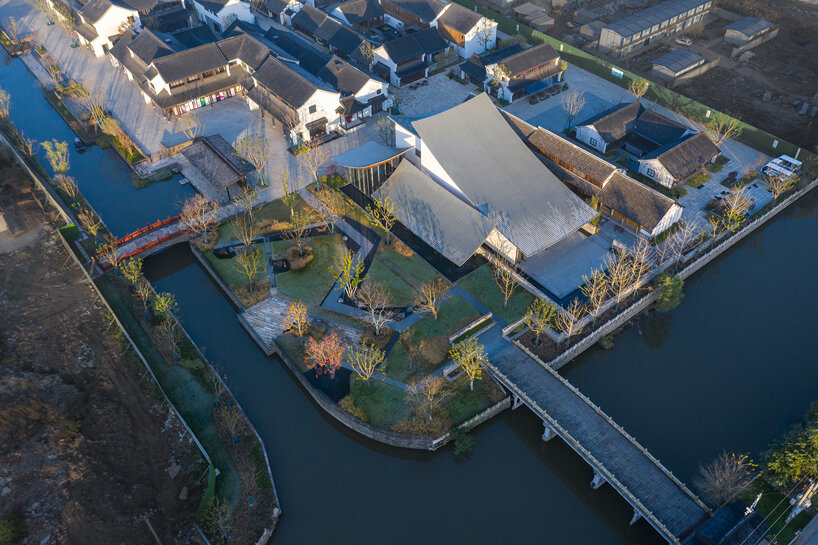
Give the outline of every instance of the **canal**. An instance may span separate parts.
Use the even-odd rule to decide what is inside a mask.
[[[284,512],[274,543],[473,543],[522,542],[644,545],[663,542],[643,520],[629,528],[630,508],[610,487],[590,489],[592,471],[560,440],[541,443],[541,423],[524,408],[507,412],[476,430],[477,446],[469,458],[457,461],[449,448],[433,454],[408,452],[373,443],[334,423],[317,408],[278,361],[266,358],[237,323],[234,310],[182,245],[148,259],[145,269],[158,288],[177,294],[183,324],[209,357],[228,377],[228,382],[265,442]],[[818,231],[818,193],[810,194],[688,281],[683,305],[667,315],[648,318],[616,339],[613,351],[590,351],[564,370],[566,376],[687,483],[693,479],[698,467],[724,449],[759,454],[768,442],[801,417],[818,394],[818,382],[810,336],[818,297],[810,282],[818,257],[812,234]],[[175,212],[187,189],[170,180],[136,191],[128,179],[129,170],[111,152],[93,148],[82,155],[72,153],[72,172],[86,197],[118,235]],[[46,101],[21,62],[5,59],[0,74],[0,85],[12,95],[12,119],[28,137],[73,141],[73,134]]]

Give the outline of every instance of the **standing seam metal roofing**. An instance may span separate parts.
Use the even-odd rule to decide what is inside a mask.
[[[677,74],[696,66],[704,61],[704,57],[693,51],[676,48],[652,61],[653,65],[663,66],[675,74]]]
[[[628,37],[641,32],[670,19],[676,16],[682,15],[699,6],[712,2],[712,0],[666,0],[666,1],[633,14],[620,20],[605,26],[604,29],[615,32],[621,36]]]
[[[427,149],[468,200],[477,208],[484,208],[488,217],[497,224],[497,229],[528,257],[545,249],[572,233],[595,217],[597,213],[559,181],[534,155],[511,128],[485,93],[474,98],[439,114],[413,122],[414,126]]]
[[[756,17],[745,17],[726,26],[724,30],[732,30],[740,33],[749,38],[766,30],[773,26],[773,24],[767,20]]]

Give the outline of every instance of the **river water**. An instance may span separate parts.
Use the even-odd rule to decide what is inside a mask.
[[[646,544],[663,542],[643,520],[630,528],[631,509],[609,486],[590,490],[591,469],[560,439],[543,444],[541,423],[525,408],[509,411],[476,430],[477,445],[469,459],[455,460],[449,447],[433,454],[391,449],[362,438],[325,416],[277,360],[266,358],[239,325],[232,307],[182,245],[147,259],[146,271],[159,289],[176,293],[184,325],[209,358],[227,374],[230,386],[265,442],[284,513],[273,544],[339,543],[507,543]],[[758,454],[786,428],[801,418],[818,393],[818,377],[811,339],[818,296],[810,281],[818,260],[813,234],[818,232],[818,194],[813,192],[688,281],[682,306],[668,314],[647,318],[617,338],[613,351],[591,350],[564,370],[564,374],[685,482],[691,482],[699,466],[724,449]],[[117,235],[174,212],[188,190],[171,180],[136,191],[127,179],[128,169],[109,152],[93,148],[81,156],[72,152],[72,171],[86,197]],[[0,85],[13,95],[12,118],[28,137],[73,140],[73,135],[44,99],[21,62],[6,60],[0,72]]]

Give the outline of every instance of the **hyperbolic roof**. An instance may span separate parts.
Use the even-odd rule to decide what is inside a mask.
[[[459,266],[466,262],[484,242],[494,228],[493,221],[437,183],[407,160],[403,160],[389,178],[374,194],[378,199],[388,197],[395,205],[397,219],[434,249]]]
[[[575,231],[598,214],[559,181],[527,147],[505,120],[486,93],[474,98],[441,113],[412,123],[430,154],[433,155],[445,173],[475,208],[482,210],[496,224],[499,231],[524,254],[529,256],[547,248]]]

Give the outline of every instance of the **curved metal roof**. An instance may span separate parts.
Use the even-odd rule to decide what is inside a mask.
[[[334,162],[342,166],[349,168],[356,168],[360,169],[374,166],[396,158],[406,153],[410,148],[400,149],[383,145],[373,141],[369,141],[358,147],[341,154],[333,157]]]

